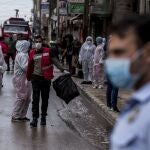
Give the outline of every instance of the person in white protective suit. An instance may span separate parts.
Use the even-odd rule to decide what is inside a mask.
[[[93,60],[96,47],[93,43],[93,38],[90,36],[89,35],[86,39],[85,43],[82,45],[79,55],[79,63],[82,64],[82,68],[84,77],[84,81],[80,84],[92,84],[93,68]]]
[[[12,116],[12,120],[13,122],[18,121],[30,121],[26,116],[29,105],[31,98],[31,85],[29,81],[28,82],[26,78],[26,74],[28,63],[28,53],[30,45],[30,43],[28,41],[24,40],[20,41],[19,40],[16,44],[17,54],[15,60],[14,75],[13,80],[13,84],[16,91],[16,100],[15,102],[13,111]]]
[[[3,77],[3,75],[6,70],[6,65],[3,54],[1,46],[0,47],[0,91],[3,85],[2,83]]]

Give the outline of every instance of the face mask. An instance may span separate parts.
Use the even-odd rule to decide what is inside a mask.
[[[106,69],[106,73],[108,76],[108,77],[114,86],[115,86],[119,88],[129,89],[133,87],[138,80],[139,79],[139,75],[137,74],[134,75],[130,73],[131,64],[131,60],[129,59],[120,59],[110,58],[106,60],[105,65]]]
[[[87,41],[87,43],[89,46],[92,42],[91,41]]]
[[[38,51],[39,50],[42,48],[42,43],[35,43],[35,47]]]

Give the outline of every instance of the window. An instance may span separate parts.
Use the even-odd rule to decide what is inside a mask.
[[[24,33],[28,31],[28,28],[24,26],[4,26],[4,32],[8,32],[17,33]]]

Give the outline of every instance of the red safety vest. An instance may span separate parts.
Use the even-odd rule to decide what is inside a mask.
[[[43,48],[42,51],[41,65],[42,73],[43,77],[47,80],[51,80],[53,77],[53,67],[50,57],[51,50],[48,48]],[[33,60],[35,53],[36,55],[36,50],[34,49],[30,51],[29,56],[29,63],[27,73],[27,79],[30,80],[31,80],[32,75],[34,70],[34,60]]]

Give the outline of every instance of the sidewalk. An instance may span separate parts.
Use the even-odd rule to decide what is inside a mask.
[[[73,79],[77,86],[82,96],[89,100],[92,106],[93,104],[97,110],[98,111],[99,111],[106,120],[112,125],[114,125],[115,122],[118,116],[118,114],[114,112],[109,110],[106,105],[106,88],[102,89],[93,89],[91,85],[82,85],[80,84],[82,80],[77,78],[73,78]],[[119,91],[118,102],[118,107],[121,111],[122,107],[123,107],[130,96],[131,95],[131,91],[125,91],[121,90]]]

